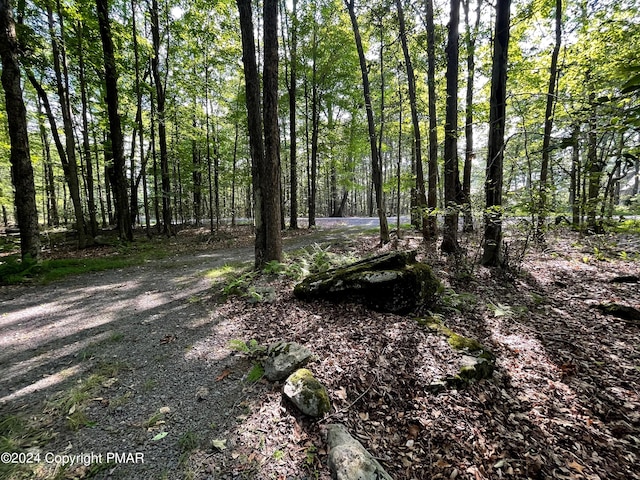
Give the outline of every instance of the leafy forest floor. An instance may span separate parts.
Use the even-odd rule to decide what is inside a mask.
[[[150,251],[163,254],[132,266],[73,276],[50,283],[0,287],[0,453],[16,452],[0,465],[0,478],[71,479],[330,479],[323,430],[328,423],[344,423],[395,479],[640,479],[640,324],[607,315],[593,307],[608,300],[640,308],[639,284],[611,282],[617,276],[640,276],[640,238],[631,234],[582,236],[564,229],[549,233],[547,249],[528,248],[523,256],[523,238],[510,235],[509,269],[492,271],[478,265],[477,237],[463,237],[464,254],[445,257],[410,231],[381,249],[374,231],[340,226],[286,234],[287,261],[260,275],[248,274],[253,255],[251,231],[244,227],[223,231],[214,238],[203,230],[187,229],[170,239],[152,239]],[[494,377],[456,390],[431,391],[429,384],[456,370],[457,357],[445,340],[408,316],[377,313],[358,305],[295,300],[292,287],[303,272],[393,249],[418,250],[418,258],[431,265],[446,287],[436,309],[420,314],[435,317],[457,333],[477,339],[497,356]],[[253,345],[252,339],[262,346],[277,340],[297,341],[315,352],[309,367],[327,387],[334,408],[329,417],[316,422],[301,415],[281,396],[282,384],[252,379],[252,357],[229,347],[231,343]],[[114,247],[98,247],[81,252],[51,251],[52,256],[115,256]],[[60,464],[68,454],[81,464]],[[114,459],[114,452],[134,455]]]

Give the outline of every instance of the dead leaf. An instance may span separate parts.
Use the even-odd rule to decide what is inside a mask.
[[[217,449],[221,451],[226,449],[226,445],[227,441],[226,439],[215,439],[213,440],[212,441],[212,446]]]
[[[220,375],[215,378],[215,381],[218,382],[223,380],[232,373],[231,370],[227,369],[225,369]]]
[[[583,471],[586,467],[581,465],[578,463],[574,461],[567,463],[567,465],[568,467],[577,471],[580,473],[583,473]]]

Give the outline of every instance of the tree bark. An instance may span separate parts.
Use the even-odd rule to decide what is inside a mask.
[[[535,232],[537,241],[542,244],[544,243],[544,231],[548,207],[548,188],[547,183],[549,171],[549,166],[551,138],[551,134],[553,126],[554,109],[556,102],[556,97],[555,93],[558,76],[558,59],[561,45],[562,35],[562,0],[556,0],[555,19],[555,44],[552,53],[550,69],[550,75],[546,103],[544,129],[541,168],[540,172],[539,203],[537,209],[538,218]]]
[[[87,87],[86,84],[83,40],[84,36],[84,25],[78,20],[76,31],[76,35],[79,45],[78,49],[79,53],[79,77],[81,93],[82,113],[82,138],[86,169],[86,180],[89,220],[88,224],[90,236],[94,237],[98,234],[97,211],[94,192],[93,166],[89,133],[88,112]]]
[[[447,67],[446,78],[447,90],[444,149],[444,180],[445,220],[441,248],[444,253],[453,253],[459,249],[457,238],[459,202],[459,174],[457,150],[458,90],[459,22],[460,0],[451,0],[451,7],[448,40],[446,51],[447,55]]]
[[[61,110],[65,138],[66,166],[65,173],[73,206],[78,236],[78,248],[83,248],[89,243],[93,243],[87,237],[86,227],[84,219],[80,190],[79,175],[75,147],[75,141],[67,82],[63,75],[63,68],[66,72],[66,67],[60,57],[64,58],[64,51],[56,34],[54,25],[53,10],[50,0],[46,3],[48,24],[52,45],[53,64],[59,101]],[[60,36],[64,36],[64,31],[61,26]]]
[[[291,42],[290,53],[290,74],[288,90],[289,96],[289,117],[290,139],[290,223],[290,229],[298,229],[298,194],[297,137],[296,114],[297,78],[297,32],[298,28],[297,7],[298,0],[292,0]]]
[[[462,191],[463,213],[464,222],[463,225],[463,231],[468,232],[474,231],[471,203],[471,174],[473,161],[475,157],[474,140],[474,130],[473,126],[474,116],[474,92],[475,66],[475,49],[476,41],[481,15],[482,0],[477,0],[475,25],[472,29],[469,19],[469,6],[470,0],[463,0],[463,5],[465,18],[466,34],[465,36],[467,48],[467,78],[466,95],[465,118],[465,157],[463,171],[463,184]]]
[[[171,183],[169,169],[168,151],[167,146],[166,121],[165,105],[166,101],[166,91],[164,83],[160,75],[160,40],[159,9],[157,0],[152,0],[150,13],[153,50],[153,56],[151,61],[152,73],[156,90],[156,94],[158,125],[158,137],[160,149],[160,162],[162,193],[162,205],[163,233],[169,236],[173,234],[172,222],[171,199]]]
[[[364,98],[367,118],[369,139],[371,151],[372,181],[375,192],[375,197],[376,207],[380,225],[380,240],[381,244],[387,244],[390,240],[389,231],[384,204],[382,184],[383,180],[382,175],[382,164],[376,140],[376,133],[374,116],[372,106],[368,70],[355,10],[354,0],[344,0],[350,17],[353,29],[360,63],[362,78]]]
[[[506,88],[507,78],[510,13],[511,0],[497,0],[491,85],[489,138],[487,159],[485,189],[486,197],[486,207],[484,217],[484,239],[482,263],[488,266],[497,266],[501,264],[502,231],[502,195],[505,121],[506,109]]]
[[[277,107],[277,78],[278,72],[277,43],[277,1],[266,0],[263,7],[265,57],[263,74],[264,104],[264,118],[260,106],[260,89],[254,37],[253,33],[252,0],[237,0],[241,27],[249,137],[252,162],[252,171],[255,211],[255,227],[256,231],[255,250],[255,269],[261,269],[268,261],[281,259],[282,250],[280,222],[279,142]]]
[[[437,235],[437,218],[434,211],[437,207],[438,159],[438,148],[437,125],[436,103],[437,99],[436,95],[435,74],[436,67],[435,60],[435,34],[434,17],[433,0],[425,0],[426,6],[427,42],[428,71],[427,73],[428,95],[429,133],[428,187],[427,204],[429,214],[427,228],[427,234],[429,239],[435,239]]]
[[[264,45],[263,80],[263,120],[265,151],[264,163],[261,167],[261,174],[263,197],[263,216],[265,232],[264,256],[259,265],[275,260],[282,261],[281,214],[280,143],[278,108],[278,70],[279,66],[278,43],[278,0],[264,0],[263,11]]]
[[[120,117],[118,111],[119,100],[117,86],[118,75],[116,67],[114,48],[109,20],[108,5],[108,0],[96,0],[97,11],[104,56],[106,96],[110,130],[110,148],[114,163],[110,169],[110,179],[114,195],[117,227],[120,239],[126,241],[133,241],[133,236],[127,191],[127,182],[125,176],[124,144]]]
[[[40,244],[33,169],[30,156],[25,104],[22,95],[21,76],[18,58],[18,44],[12,8],[10,0],[0,0],[0,56],[2,63],[2,69],[1,80],[5,95],[5,103],[9,128],[11,176],[15,191],[15,205],[21,243],[21,256],[23,260],[30,258],[38,261],[40,253]]]
[[[416,206],[420,213],[422,234],[426,240],[429,236],[428,213],[426,209],[427,205],[422,158],[422,142],[417,104],[417,100],[415,75],[408,45],[404,13],[401,0],[396,0],[396,10],[397,8],[402,47],[406,68],[409,98],[412,122],[414,143],[413,147],[415,154],[416,196]],[[400,198],[398,198],[398,209],[400,209]],[[400,192],[398,192],[398,197],[400,196]]]

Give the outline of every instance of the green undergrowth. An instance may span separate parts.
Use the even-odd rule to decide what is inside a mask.
[[[324,247],[314,244],[305,248],[297,250],[289,254],[285,254],[282,262],[274,260],[267,262],[261,271],[251,270],[246,263],[235,265],[225,265],[207,273],[207,277],[215,279],[222,279],[223,283],[220,289],[223,299],[233,296],[242,297],[253,303],[259,303],[272,300],[275,293],[271,287],[261,286],[261,280],[269,279],[269,277],[285,277],[298,282],[309,275],[352,263],[359,259],[349,254],[331,252],[330,247]]]
[[[150,242],[142,241],[120,246],[114,251],[104,256],[76,258],[49,259],[38,261],[28,257],[22,260],[19,255],[11,255],[0,260],[0,284],[7,285],[25,283],[35,283],[46,284],[72,275],[116,269],[143,264],[147,260],[162,258],[168,254],[164,249]]]

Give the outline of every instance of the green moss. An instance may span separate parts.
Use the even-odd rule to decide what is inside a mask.
[[[306,388],[302,389],[301,394],[303,403],[310,406],[317,405],[318,416],[322,416],[330,411],[330,401],[325,387],[313,376],[312,372],[307,369],[297,369],[289,378],[287,382],[294,385],[304,384]]]
[[[448,338],[448,342],[454,349],[459,350],[466,350],[472,352],[483,350],[482,344],[476,340],[471,338],[465,337],[451,331],[451,333]]]

